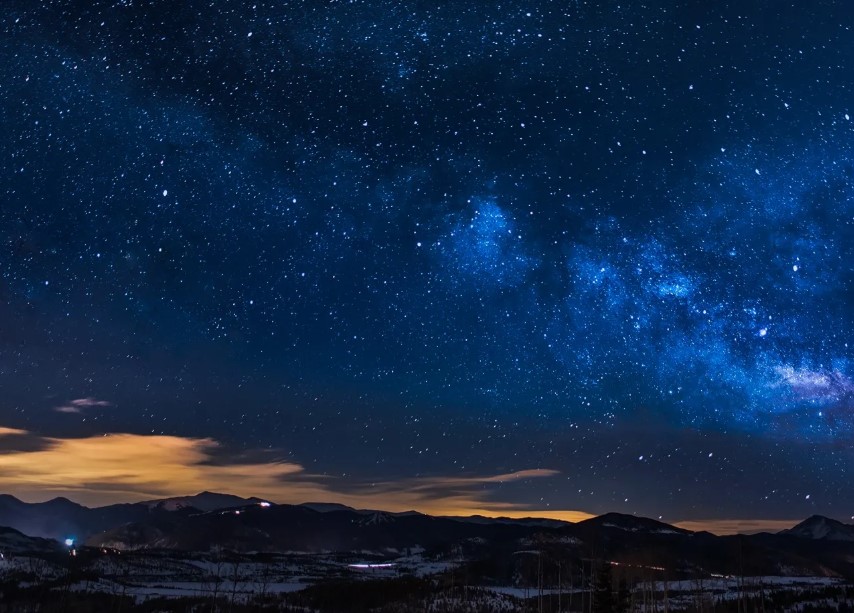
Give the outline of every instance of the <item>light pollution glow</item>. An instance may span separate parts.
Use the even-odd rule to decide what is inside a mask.
[[[558,471],[546,469],[528,469],[505,474],[467,477],[422,477],[367,484],[348,490],[336,489],[328,476],[309,474],[301,464],[279,461],[248,463],[214,461],[213,452],[222,448],[214,439],[120,433],[80,438],[39,437],[25,430],[0,427],[0,442],[8,443],[18,439],[37,439],[35,449],[0,451],[0,489],[27,501],[39,501],[62,494],[90,506],[185,495],[205,490],[214,490],[246,497],[257,496],[281,502],[296,503],[308,501],[335,502],[359,508],[377,508],[394,512],[414,510],[434,515],[524,518],[545,518],[576,522],[595,516],[584,511],[560,509],[537,509],[492,499],[490,486],[527,479],[546,479],[559,475]],[[711,519],[676,522],[677,526],[692,530],[705,530],[720,534],[777,530],[795,525],[796,520]]]

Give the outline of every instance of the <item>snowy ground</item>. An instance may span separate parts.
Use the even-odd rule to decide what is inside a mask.
[[[705,591],[724,592],[738,591],[740,585],[742,591],[773,590],[796,587],[821,587],[844,584],[843,580],[830,577],[774,576],[756,576],[743,578],[733,577],[715,577],[699,579],[664,582],[662,581],[655,582],[650,586],[656,591],[685,592],[694,592],[701,588]]]
[[[120,552],[112,550],[89,550],[77,556],[45,558],[22,555],[0,559],[0,579],[20,577],[19,585],[26,586],[61,579],[72,569],[85,570],[87,574],[99,578],[62,585],[62,589],[82,592],[132,596],[139,602],[151,598],[209,597],[220,596],[240,602],[246,602],[256,597],[299,591],[320,581],[334,579],[360,581],[393,578],[406,575],[424,577],[444,572],[453,567],[453,562],[430,560],[417,548],[395,559],[379,558],[377,552],[362,552],[350,554],[312,554],[296,553],[260,556],[217,553],[182,554],[157,552]]]
[[[808,594],[821,590],[838,588],[839,592],[852,585],[840,579],[828,577],[800,576],[754,576],[741,578],[735,577],[715,577],[665,582],[660,581],[637,585],[634,590],[634,598],[645,601],[644,610],[661,611],[691,610],[700,607],[702,603],[714,603],[759,600],[764,600],[780,594],[786,594],[796,598],[802,596],[807,600],[784,609],[793,613],[801,612],[809,600]],[[838,596],[831,599],[834,603],[840,602]],[[819,600],[812,600],[812,604],[818,604]]]
[[[56,589],[132,597],[139,603],[154,598],[202,598],[219,597],[247,604],[260,597],[289,594],[326,580],[368,581],[410,576],[422,578],[441,575],[455,568],[461,560],[432,559],[417,549],[394,558],[382,557],[375,553],[321,554],[236,555],[213,552],[190,554],[170,552],[121,552],[106,550],[86,550],[76,557],[10,556],[0,559],[0,580],[16,580],[21,587],[54,584]],[[717,576],[691,580],[641,583],[634,586],[632,597],[636,610],[654,611],[695,609],[700,602],[710,603],[771,596],[783,592],[804,598],[786,609],[791,613],[801,613],[806,603],[820,604],[828,593],[820,590],[842,590],[847,584],[839,579],[824,577],[772,576],[739,578]],[[549,586],[541,589],[516,585],[488,586],[469,585],[463,588],[457,584],[456,590],[441,586],[421,607],[427,611],[519,611],[524,609],[524,600],[565,597],[564,603],[578,601],[584,590]],[[69,585],[62,580],[73,571],[92,578]]]

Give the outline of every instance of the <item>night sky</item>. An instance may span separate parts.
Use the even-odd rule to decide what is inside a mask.
[[[218,490],[294,503],[320,499],[393,510],[576,517],[618,510],[672,521],[738,520],[740,527],[820,513],[848,521],[854,513],[854,327],[854,19],[844,0],[707,2],[481,1],[3,0],[0,11],[0,490],[38,501],[62,494],[89,504]]]

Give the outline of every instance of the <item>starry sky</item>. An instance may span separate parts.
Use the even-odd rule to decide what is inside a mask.
[[[0,7],[0,483],[0,489],[36,501],[62,494],[88,504],[215,490],[268,496],[284,503],[321,499],[392,510],[570,517],[616,511],[702,525],[771,525],[820,513],[848,521],[854,514],[854,366],[851,352],[854,294],[854,26],[843,0],[705,2],[481,1],[5,0]]]

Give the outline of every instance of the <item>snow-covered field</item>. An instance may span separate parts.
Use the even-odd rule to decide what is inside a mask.
[[[641,583],[635,586],[633,593],[634,599],[644,601],[643,610],[662,611],[692,610],[717,603],[743,601],[742,602],[765,600],[784,594],[795,600],[805,599],[782,609],[794,613],[803,610],[807,602],[817,604],[819,600],[811,600],[809,595],[822,590],[837,590],[840,595],[846,587],[851,588],[851,584],[837,578],[818,576],[750,576],[748,577],[711,577],[677,581]],[[836,604],[842,602],[841,597],[835,596],[829,600]]]
[[[714,577],[698,579],[665,582],[660,580],[650,585],[655,591],[684,592],[708,591],[719,592],[744,591],[778,590],[786,588],[799,587],[822,587],[836,585],[844,585],[844,580],[830,577],[774,576],[754,576],[741,578],[735,577]]]
[[[410,576],[422,578],[445,572],[454,566],[453,562],[427,559],[422,550],[416,548],[395,559],[377,559],[377,552],[364,552],[349,554],[321,554],[235,555],[211,552],[185,555],[157,552],[120,552],[112,550],[89,550],[84,555],[48,558],[23,555],[0,558],[0,580],[20,577],[19,585],[30,586],[61,579],[74,569],[99,578],[60,584],[56,589],[134,597],[139,602],[150,598],[211,597],[221,596],[236,602],[246,602],[255,598],[295,592],[322,581],[337,580],[365,581]]]
[[[500,585],[485,586],[461,584],[455,570],[463,559],[432,559],[421,550],[415,549],[391,559],[369,552],[345,554],[316,554],[240,555],[217,552],[182,554],[175,552],[122,552],[107,550],[87,550],[76,556],[10,556],[0,559],[0,580],[17,580],[20,587],[48,585],[48,589],[133,598],[138,603],[157,598],[220,598],[237,603],[252,603],[262,598],[283,597],[324,581],[363,582],[409,577],[421,579],[435,577],[436,592],[421,602],[421,611],[522,611],[528,599],[563,597],[563,603],[579,602],[589,595],[589,589],[550,586]],[[784,608],[791,613],[801,613],[808,602],[817,604],[841,599],[827,596],[854,587],[837,578],[792,576],[733,577],[709,576],[690,580],[660,581],[634,584],[630,597],[636,611],[693,610],[700,604],[773,597],[776,593],[790,595],[792,603]]]

